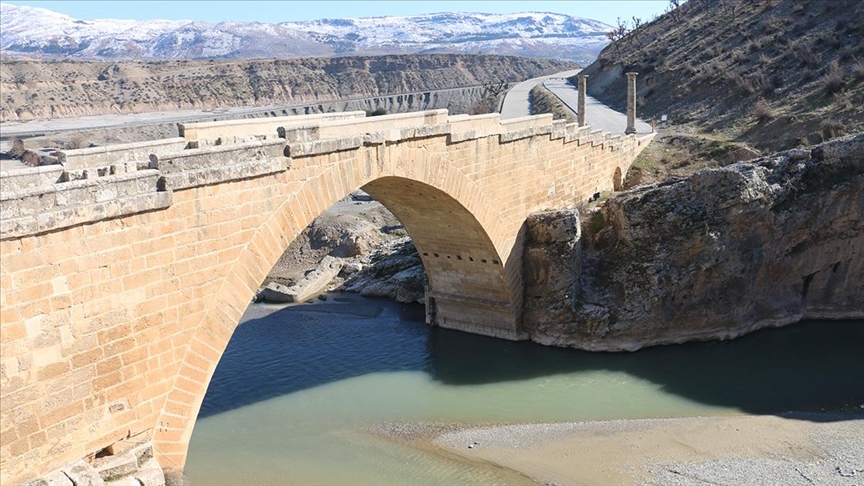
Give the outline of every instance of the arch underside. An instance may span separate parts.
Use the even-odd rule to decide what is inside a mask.
[[[361,188],[379,201],[402,222],[418,250],[429,280],[427,292],[427,314],[431,323],[439,326],[510,339],[522,339],[519,318],[521,304],[508,287],[504,263],[483,227],[471,213],[455,199],[442,191],[421,182],[398,177],[382,177],[367,184]]]

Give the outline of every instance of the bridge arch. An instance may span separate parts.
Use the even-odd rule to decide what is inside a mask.
[[[338,201],[357,189],[363,189],[390,210],[404,226],[418,250],[429,280],[427,299],[434,310],[436,325],[513,338],[520,338],[521,288],[511,289],[503,260],[489,234],[498,230],[499,219],[489,212],[481,190],[457,170],[434,171],[432,180],[423,181],[403,174],[378,176],[377,171],[352,183],[337,163],[301,184],[255,231],[245,248],[240,252],[209,311],[195,328],[159,420],[154,437],[154,445],[162,467],[182,469],[196,419],[210,381],[227,344],[254,294],[286,248],[314,219]]]

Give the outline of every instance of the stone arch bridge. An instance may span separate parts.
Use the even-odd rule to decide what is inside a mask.
[[[85,458],[112,456],[126,443],[152,442],[154,454],[163,468],[182,468],[195,420],[213,371],[251,297],[289,243],[322,211],[360,187],[398,216],[417,245],[430,280],[428,304],[434,325],[510,339],[522,339],[522,226],[530,212],[569,206],[599,191],[612,190],[653,135],[612,135],[541,115],[502,121],[498,115],[454,116],[438,111],[365,118],[363,112],[201,123],[182,127],[180,138],[67,151],[58,155],[62,164],[7,172],[0,177],[0,331],[0,382],[2,389],[0,464],[3,484],[15,484],[52,474]]]

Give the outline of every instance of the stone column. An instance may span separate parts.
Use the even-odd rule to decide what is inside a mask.
[[[578,95],[577,118],[578,126],[586,126],[586,112],[587,81],[588,75],[579,74],[578,77],[579,90]]]
[[[627,95],[627,127],[624,134],[635,134],[636,130],[635,126],[636,122],[636,80],[637,72],[627,72],[627,84],[628,88]]]

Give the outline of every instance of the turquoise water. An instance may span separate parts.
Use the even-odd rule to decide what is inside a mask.
[[[776,413],[793,410],[842,409],[864,403],[864,363],[858,351],[864,339],[864,322],[813,322],[759,332],[731,342],[657,347],[633,353],[591,353],[503,341],[425,326],[422,308],[341,293],[324,302],[286,307],[251,305],[218,366],[194,430],[185,472],[193,485],[286,484],[512,484],[527,480],[507,471],[471,464],[368,432],[378,424],[422,422],[476,424],[564,421],[754,413]]]

